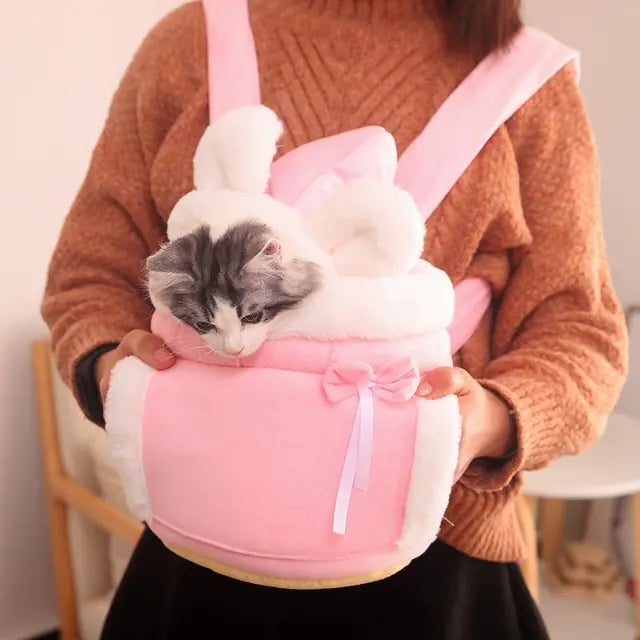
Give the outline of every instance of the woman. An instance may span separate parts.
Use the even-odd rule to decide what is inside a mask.
[[[321,591],[284,591],[235,582],[172,555],[149,530],[145,531],[117,593],[103,632],[103,638],[191,638],[229,629],[258,629],[264,637],[308,636],[311,629],[365,634],[407,628],[437,639],[535,639],[548,637],[516,565],[524,553],[513,504],[520,487],[518,471],[542,467],[562,454],[575,453],[600,435],[604,417],[614,403],[625,372],[626,344],[623,319],[610,284],[599,219],[597,162],[591,131],[572,67],[563,68],[493,136],[429,221],[425,257],[457,282],[470,274],[490,281],[494,296],[493,312],[457,356],[457,367],[427,374],[418,393],[433,398],[452,393],[459,395],[464,424],[457,478],[448,512],[439,540],[403,571],[383,581],[358,587]],[[131,353],[156,368],[171,367],[175,357],[148,331],[149,309],[140,294],[139,278],[145,258],[165,239],[165,219],[178,199],[192,188],[191,158],[208,121],[205,29],[201,4],[193,2],[175,11],[150,33],[131,64],[116,95],[86,179],[68,217],[51,264],[42,313],[51,327],[59,367],[91,420],[102,423],[101,404],[114,363]],[[393,133],[401,152],[484,55],[508,45],[521,26],[516,0],[253,0],[251,14],[261,74],[263,102],[282,117],[286,126],[284,152],[307,141],[364,125],[382,125]]]

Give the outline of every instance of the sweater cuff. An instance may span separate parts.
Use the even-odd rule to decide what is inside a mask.
[[[99,426],[104,426],[103,405],[98,383],[96,379],[94,367],[97,360],[100,356],[116,348],[119,343],[109,343],[97,347],[82,358],[76,366],[75,373],[75,385],[78,395],[77,399],[86,417]]]
[[[93,370],[93,366],[97,357],[109,349],[110,345],[118,345],[131,328],[106,327],[102,325],[90,323],[80,323],[71,327],[56,342],[54,334],[55,354],[56,364],[64,382],[70,387],[78,404],[87,418],[93,422],[101,425],[101,420],[95,420],[101,417],[101,406],[98,413],[91,412],[88,404],[93,392],[91,385],[96,385]],[[92,362],[85,362],[79,375],[78,369],[81,363],[93,355]],[[95,351],[104,347],[106,350],[94,355]],[[99,392],[95,390],[99,399]]]
[[[477,381],[485,388],[499,395],[507,404],[514,422],[516,441],[516,447],[512,454],[500,459],[478,459],[472,462],[461,481],[466,486],[476,491],[499,491],[508,487],[515,477],[532,458],[548,459],[552,455],[553,443],[552,430],[549,419],[557,409],[553,394],[550,394],[545,384],[530,377],[522,378],[518,375],[508,375]]]

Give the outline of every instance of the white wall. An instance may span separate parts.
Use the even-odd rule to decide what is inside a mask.
[[[28,354],[29,341],[45,333],[38,311],[47,263],[65,213],[81,180],[115,86],[140,38],[157,17],[179,3],[175,0],[1,0],[0,5],[0,142],[0,219],[4,233],[0,258],[0,345],[0,495],[0,639],[23,637],[53,624],[55,614],[32,391]],[[640,57],[640,41],[635,32],[640,21],[640,4],[635,0],[618,0],[615,4],[594,0],[529,0],[527,9],[531,21],[584,51],[583,85],[598,137],[603,161],[605,226],[617,287],[624,302],[640,301],[640,282],[631,275],[638,271],[633,249],[640,241],[636,188],[640,184],[637,154],[640,147],[640,94],[636,64]]]
[[[637,34],[640,21],[640,2],[636,0],[617,0],[611,3],[600,0],[525,0],[525,15],[530,23],[545,30],[582,53],[582,88],[593,123],[601,159],[603,184],[603,218],[609,258],[617,291],[623,304],[640,303],[640,259],[638,252],[640,240],[640,39]]]
[[[0,219],[3,232],[0,253],[0,424],[0,639],[20,638],[55,625],[55,610],[42,489],[42,481],[29,360],[29,341],[46,334],[38,310],[48,262],[60,225],[85,171],[89,156],[105,117],[110,98],[122,72],[143,35],[160,16],[180,3],[176,0],[0,0],[0,149]]]

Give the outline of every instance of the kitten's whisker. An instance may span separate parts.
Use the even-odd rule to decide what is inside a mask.
[[[184,338],[173,341],[173,345],[181,347],[182,346],[189,346],[192,342],[193,341],[189,338]],[[204,345],[194,345],[197,346],[206,346]]]
[[[206,345],[196,345],[188,346],[187,344],[183,345],[174,344],[174,346],[178,348],[180,351],[187,352],[201,350],[207,350],[211,351],[210,347]]]
[[[188,351],[207,350],[211,351],[210,350],[208,347],[204,346],[193,346],[191,347],[186,347],[182,350],[189,352]]]
[[[207,355],[212,354],[215,352],[210,348],[209,347],[208,351],[203,354],[197,361],[197,362],[201,362]]]

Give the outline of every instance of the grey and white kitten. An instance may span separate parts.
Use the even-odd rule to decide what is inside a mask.
[[[155,307],[167,310],[180,321],[196,330],[215,353],[232,357],[244,357],[256,351],[268,337],[279,315],[294,308],[320,287],[322,280],[321,268],[313,262],[295,258],[285,261],[279,240],[268,226],[258,222],[244,222],[231,227],[215,241],[211,236],[210,228],[206,225],[169,243],[147,260],[148,287],[151,300]]]

